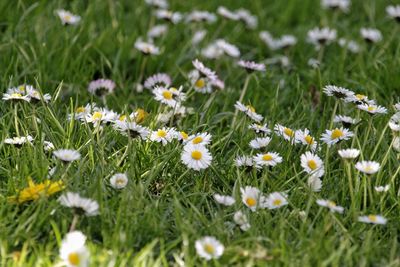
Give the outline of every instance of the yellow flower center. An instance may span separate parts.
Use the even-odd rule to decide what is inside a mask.
[[[80,261],[79,254],[75,252],[73,252],[68,255],[68,260],[70,264],[75,265],[79,265]]]
[[[248,206],[251,207],[255,206],[257,204],[257,200],[253,198],[250,197],[245,200],[247,201],[245,201]]]
[[[188,138],[188,134],[182,131],[183,132],[180,132],[182,139],[187,140]]]
[[[13,93],[12,92],[11,97],[21,97],[23,96],[19,93]]]
[[[273,205],[276,206],[280,206],[282,204],[282,200],[280,199],[276,199],[273,201]]]
[[[198,136],[194,138],[192,142],[194,144],[198,144],[202,142],[203,140],[204,139],[200,136]]]
[[[146,112],[146,111],[140,108],[136,110],[136,115],[135,120],[138,124],[139,123],[143,122],[146,117],[149,114],[147,113]]]
[[[116,182],[116,184],[121,185],[122,185],[126,182],[125,181],[124,179],[117,179]]]
[[[331,138],[333,139],[337,139],[344,136],[343,130],[342,132],[340,129],[334,129],[331,134]]]
[[[328,206],[331,207],[336,207],[336,203],[332,201],[327,201]]]
[[[26,86],[22,85],[18,87],[18,89],[20,92],[24,92],[25,91],[25,87]]]
[[[314,138],[309,135],[308,135],[305,137],[305,141],[310,145],[312,145],[314,142]]]
[[[365,172],[369,172],[373,171],[373,168],[372,167],[368,165],[368,167],[367,165],[364,169]]]
[[[119,121],[125,121],[127,116],[126,115],[122,115],[119,117]]]
[[[202,158],[202,154],[201,151],[197,150],[193,150],[195,151],[192,151],[191,155],[192,159],[196,160],[200,160]]]
[[[93,113],[92,117],[94,120],[98,120],[102,118],[102,116],[103,116],[101,112],[94,112],[94,115]]]
[[[246,108],[250,110],[250,111],[254,113],[255,112],[256,112],[255,108],[253,106],[249,105],[247,105]]]
[[[69,21],[73,18],[69,15],[65,15],[64,18],[66,21]]]
[[[266,155],[263,155],[262,159],[265,161],[271,161],[273,158],[273,156],[269,154],[264,154]]]
[[[309,160],[307,164],[308,166],[311,170],[315,170],[317,168],[317,164],[316,161],[313,160]]]
[[[169,91],[165,90],[167,91],[163,91],[162,94],[165,99],[170,100],[173,98],[173,94]]]
[[[85,107],[81,107],[83,106],[79,107],[76,109],[76,113],[81,113],[85,112]]]
[[[210,244],[205,244],[204,246],[204,250],[209,254],[214,254],[215,250],[214,246]]]
[[[287,135],[291,137],[294,137],[294,131],[292,129],[288,128],[284,128],[283,132]]]
[[[362,100],[366,98],[366,96],[361,94],[357,94],[355,95],[358,100]]]
[[[377,220],[377,216],[373,215],[369,215],[368,218],[371,222],[376,222]]]
[[[161,130],[161,129],[157,131],[157,136],[162,138],[166,137],[167,133],[165,130]]]
[[[143,52],[147,54],[148,54],[152,51],[151,50],[149,46],[147,46],[143,48]]]
[[[198,79],[195,83],[195,87],[199,88],[203,88],[205,85],[205,80],[202,78]]]
[[[368,106],[367,110],[371,112],[371,111],[375,111],[376,109],[376,107],[372,106]]]

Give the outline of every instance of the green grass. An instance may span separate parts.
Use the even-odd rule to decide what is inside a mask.
[[[64,179],[67,188],[63,191],[77,192],[100,202],[100,216],[80,217],[77,228],[87,236],[92,266],[315,266],[400,266],[399,156],[392,148],[392,133],[387,123],[400,96],[400,65],[399,24],[386,16],[385,9],[392,1],[352,1],[351,11],[346,14],[321,9],[317,0],[272,1],[268,0],[170,1],[171,10],[188,12],[194,8],[215,12],[219,4],[232,9],[245,7],[260,18],[257,30],[248,30],[240,24],[232,22],[210,24],[170,25],[168,34],[155,42],[163,49],[162,55],[149,57],[142,70],[143,55],[133,48],[136,39],[144,35],[155,21],[150,8],[141,1],[0,1],[0,82],[3,91],[12,86],[29,83],[54,97],[49,104],[12,103],[3,101],[0,110],[0,266],[52,266],[59,261],[59,245],[71,226],[73,212],[57,203],[57,195],[18,205],[8,203],[7,198],[26,186],[28,176],[39,182],[45,180],[50,166],[59,168],[52,179]],[[190,42],[194,31],[203,27],[209,31],[201,46],[205,46],[215,38],[223,38],[239,47],[243,58],[259,62],[276,55],[287,55],[291,62],[290,68],[268,64],[266,74],[255,73],[251,76],[244,102],[252,104],[271,127],[277,122],[298,129],[308,128],[318,138],[332,123],[335,101],[322,93],[322,86],[329,84],[343,86],[367,95],[389,109],[389,114],[371,117],[352,106],[340,102],[335,113],[362,118],[362,122],[353,129],[356,137],[328,149],[324,144],[318,154],[325,162],[322,192],[311,192],[306,183],[307,178],[300,165],[300,155],[306,151],[305,147],[293,146],[274,134],[269,149],[280,153],[284,161],[272,169],[248,172],[234,167],[233,160],[238,155],[255,153],[247,145],[256,135],[247,129],[249,120],[239,113],[235,132],[230,127],[234,112],[234,104],[238,98],[247,75],[231,58],[205,60]],[[186,76],[192,68],[191,61],[198,57],[225,81],[226,89],[208,95],[194,94],[185,102],[185,106],[194,108],[194,113],[176,122],[176,127],[189,133],[208,132],[214,135],[210,147],[213,158],[212,167],[200,172],[189,170],[180,161],[182,145],[175,141],[164,147],[158,143],[129,140],[107,125],[100,134],[94,133],[92,126],[67,120],[67,115],[76,107],[91,102],[103,105],[101,100],[90,95],[86,89],[89,82],[98,77],[110,78],[118,84],[114,95],[107,96],[107,107],[121,113],[143,108],[150,114],[144,124],[155,129],[162,126],[154,121],[160,106],[148,90],[138,94],[135,87],[141,72],[147,77],[157,72],[166,72],[172,77],[174,86],[183,85],[185,91],[191,88]],[[365,179],[352,165],[347,169],[337,153],[338,148],[355,147],[362,150],[360,159],[380,161],[382,169],[368,180],[369,186],[389,184],[391,189],[385,193],[369,192],[367,206],[363,205],[363,192],[357,192],[354,204],[350,201],[348,179]],[[310,57],[317,58],[319,53],[305,41],[307,31],[316,26],[329,26],[338,30],[338,35],[359,41],[361,53],[351,54],[335,43],[325,48],[321,69],[315,70],[306,65]],[[276,210],[262,210],[253,213],[241,203],[239,188],[247,185],[258,187],[263,192],[288,191],[289,205]],[[219,260],[204,262],[195,254],[194,241],[206,235],[213,235],[225,245],[225,253]],[[260,30],[268,30],[275,36],[293,33],[298,39],[296,46],[285,52],[269,50],[257,36]],[[43,140],[52,141],[56,148],[73,148],[80,151],[82,159],[67,167],[42,150]],[[381,29],[383,42],[368,46],[360,39],[359,28],[368,26]],[[83,17],[79,26],[62,26],[53,10],[65,8]],[[226,224],[237,210],[242,210],[250,217],[251,229],[246,232]],[[35,139],[32,146],[27,145],[20,148],[4,144],[3,139],[17,135],[17,129],[21,135],[31,134]],[[110,188],[109,179],[115,172],[127,172],[129,179],[128,187],[120,191]],[[317,198],[331,199],[345,208],[344,215],[334,214],[314,203]],[[357,222],[358,215],[383,214],[389,220],[386,225],[370,225]],[[213,193],[233,194],[237,201],[231,208],[218,205],[212,197]],[[306,219],[300,218],[299,211],[306,211]]]

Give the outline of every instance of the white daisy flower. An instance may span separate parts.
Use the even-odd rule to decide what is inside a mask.
[[[188,143],[190,143],[194,145],[200,144],[201,145],[206,145],[210,144],[212,137],[212,135],[206,132],[205,133],[201,133],[189,136],[188,139]]]
[[[224,195],[216,194],[213,195],[213,196],[216,202],[223,205],[228,206],[233,206],[231,205],[235,204],[235,199],[233,197]]]
[[[241,9],[236,10],[236,13],[240,21],[241,21],[245,24],[247,28],[251,29],[255,29],[256,28],[258,24],[258,20],[256,16],[252,15],[249,11],[243,8],[239,8]]]
[[[370,175],[375,173],[379,171],[380,167],[380,163],[373,161],[362,161],[356,163],[355,168],[361,172],[365,173]]]
[[[207,261],[208,261],[212,259],[216,259],[220,258],[223,254],[224,250],[224,246],[214,237],[212,236],[206,236],[198,240],[196,240],[195,245],[196,251],[199,256],[199,257],[203,258]]]
[[[242,231],[246,231],[250,229],[250,225],[247,217],[242,211],[238,211],[234,213],[233,219],[235,223],[239,226]]]
[[[328,85],[323,88],[323,92],[328,96],[334,96],[339,99],[344,99],[350,97],[354,95],[354,92],[350,90],[345,88],[332,85]]]
[[[384,107],[378,105],[372,104],[362,104],[357,106],[357,108],[361,110],[366,111],[370,114],[372,115],[377,114],[385,114],[387,113],[387,109]]]
[[[33,139],[34,140],[32,136],[28,135],[26,136],[20,137],[6,138],[4,141],[5,144],[9,144],[14,145],[18,147],[21,146],[26,143],[31,144],[32,144]]]
[[[147,78],[144,83],[144,87],[150,90],[154,89],[157,86],[167,88],[171,85],[172,82],[170,77],[168,74],[164,73],[157,73]]]
[[[78,193],[68,192],[59,197],[58,202],[63,206],[68,207],[74,209],[79,213],[83,213],[87,216],[94,216],[99,214],[99,206],[98,202],[89,198],[85,198],[80,196]]]
[[[84,117],[84,121],[88,123],[92,123],[95,127],[101,124],[102,123],[111,123],[117,121],[119,117],[119,114],[111,110],[109,110],[105,108],[100,108],[102,109],[95,109],[93,113],[91,114],[87,114],[85,118]]]
[[[147,33],[148,38],[152,39],[160,37],[167,33],[168,29],[168,26],[163,24],[159,24],[161,25],[156,25],[151,28]]]
[[[255,108],[250,105],[244,106],[246,105],[244,105],[238,101],[234,105],[237,110],[238,110],[245,113],[245,114],[253,120],[257,122],[260,122],[263,118],[263,116],[257,113],[256,114]]]
[[[390,127],[392,131],[399,132],[400,132],[400,112],[399,112],[395,114],[390,118],[389,123],[389,127]]]
[[[246,188],[240,188],[241,195],[242,201],[250,210],[254,212],[258,208],[259,204],[259,201],[263,198],[259,189],[254,187],[248,186],[244,187]]]
[[[295,133],[295,143],[300,143],[310,148],[310,150],[315,151],[317,147],[317,142],[316,142],[314,137],[311,136],[309,130],[307,129],[303,129],[305,130],[296,130]]]
[[[62,240],[60,249],[59,253],[64,265],[70,267],[84,267],[89,265],[89,259],[90,255],[89,250],[85,247],[86,237],[82,232],[78,231],[75,231],[67,233],[66,237]]]
[[[336,212],[342,214],[344,210],[344,208],[340,206],[336,205],[336,203],[332,201],[329,200],[319,199],[315,202],[320,206],[329,208],[332,213]]]
[[[283,160],[281,156],[278,153],[274,152],[269,152],[262,154],[260,153],[253,157],[253,159],[257,168],[261,168],[265,166],[270,166],[272,167],[282,162]]]
[[[378,42],[382,40],[382,36],[381,32],[377,29],[369,28],[361,28],[360,31],[361,36],[368,42],[370,43],[374,43]]]
[[[301,155],[301,165],[304,170],[304,171],[317,177],[320,177],[324,175],[324,166],[323,162],[319,156],[310,152],[305,152],[305,153]]]
[[[93,104],[89,103],[85,105],[87,106],[80,106],[75,109],[74,114],[69,114],[68,117],[69,121],[74,115],[74,118],[78,120],[82,120],[86,118],[92,111],[97,110],[96,104],[94,102]]]
[[[21,94],[22,93],[4,93],[2,99],[6,101],[18,101],[22,100],[28,102],[30,102],[31,99],[30,96]]]
[[[320,178],[314,175],[310,175],[307,180],[307,184],[313,192],[320,192],[322,188],[322,182]]]
[[[118,189],[122,189],[126,187],[128,183],[128,178],[126,174],[124,173],[116,173],[118,174],[114,174],[110,179],[110,183],[113,188]]]
[[[332,9],[334,10],[339,9],[342,11],[347,12],[349,9],[350,4],[350,0],[321,0],[321,6],[326,9]]]
[[[186,15],[186,21],[187,23],[194,22],[202,22],[211,23],[209,24],[216,22],[217,18],[214,14],[207,11],[205,11],[193,10],[193,11]]]
[[[265,64],[259,63],[255,63],[257,62],[251,61],[239,60],[237,64],[241,67],[245,68],[247,72],[261,71],[262,72],[266,71],[266,69]]]
[[[49,141],[44,141],[43,143],[44,151],[51,151],[55,149],[55,147],[53,143]]]
[[[101,96],[113,93],[114,89],[115,89],[116,85],[112,80],[106,79],[99,79],[90,82],[88,88],[89,93],[93,94],[94,95]]]
[[[383,225],[387,223],[387,219],[380,215],[370,215],[366,216],[359,216],[358,219],[359,222],[375,224],[378,224]]]
[[[218,59],[224,55],[224,51],[214,42],[211,43],[201,50],[201,53],[203,57],[210,59]]]
[[[277,135],[283,137],[285,140],[290,141],[292,142],[290,143],[294,143],[298,142],[295,137],[295,131],[290,128],[284,126],[279,124],[277,124],[274,126],[274,130]]]
[[[194,45],[198,45],[205,37],[207,33],[207,31],[205,30],[199,30],[195,32],[191,40],[192,44]]]
[[[354,103],[358,105],[365,104],[374,105],[376,104],[374,100],[370,100],[368,97],[368,96],[361,94],[352,94],[354,95],[350,95],[345,98],[344,101],[348,103]]]
[[[309,30],[307,34],[308,38],[307,39],[310,43],[315,45],[317,49],[318,48],[323,45],[327,45],[334,41],[335,40],[337,36],[337,32],[335,29],[331,29],[327,27],[323,28],[320,28],[316,27],[311,30]]]
[[[157,10],[155,14],[156,18],[165,20],[175,24],[179,23],[183,18],[183,16],[182,14],[178,12],[174,12],[169,10],[161,9],[162,10]]]
[[[325,133],[322,134],[321,140],[327,144],[329,146],[330,146],[339,142],[343,140],[348,140],[355,135],[352,132],[346,128],[340,127],[342,128],[336,128],[332,130],[326,130]]]
[[[254,159],[250,156],[239,156],[235,158],[234,162],[236,167],[252,167],[254,163],[253,160]]]
[[[320,68],[319,67],[321,64],[322,63],[318,60],[314,58],[310,58],[307,62],[307,65],[314,69]]]
[[[257,134],[259,133],[270,134],[271,132],[271,130],[269,129],[267,124],[262,124],[262,125],[260,124],[254,123],[250,125],[249,124],[248,128],[254,130]]]
[[[181,104],[181,102],[185,101],[186,97],[186,94],[182,92],[183,88],[181,87],[178,89],[172,87],[168,89],[163,87],[155,86],[152,92],[154,95],[155,100],[156,100],[173,108],[178,108]]]
[[[204,64],[197,59],[193,60],[195,61],[192,61],[193,66],[200,72],[201,76],[206,77],[210,80],[212,81],[217,79],[218,78],[215,72],[208,68],[204,66]]]
[[[168,144],[170,142],[175,138],[176,134],[176,130],[174,128],[170,128],[164,127],[161,129],[157,129],[159,130],[153,131],[150,135],[150,140],[156,142],[162,143],[164,145]]]
[[[139,137],[144,140],[147,138],[150,133],[149,129],[140,125],[135,122],[123,121],[115,121],[113,128],[123,134],[132,138],[136,138]]]
[[[280,192],[273,192],[267,196],[261,205],[264,208],[272,209],[276,209],[286,205],[288,204],[287,198],[287,194]]]
[[[166,0],[145,0],[146,4],[147,4],[156,8],[161,9],[167,9],[168,7],[168,1]]]
[[[341,158],[346,159],[354,159],[358,157],[360,153],[360,150],[356,149],[341,149],[343,150],[338,150],[338,152]]]
[[[395,104],[394,103],[394,107],[396,111],[400,111],[400,102],[399,102]]]
[[[215,41],[215,45],[225,54],[229,56],[234,58],[238,58],[241,54],[240,51],[237,46],[233,45],[234,44],[229,43],[223,39],[218,39]]]
[[[265,147],[270,143],[271,139],[270,137],[258,137],[250,141],[249,146],[254,149],[260,149]]]
[[[185,145],[181,156],[181,161],[189,168],[197,171],[208,168],[211,164],[212,158],[211,154],[207,148],[205,146],[201,145],[195,145],[189,143],[189,144]]]
[[[355,119],[348,116],[340,115],[336,115],[333,121],[336,123],[342,123],[345,128],[346,126],[346,128],[359,123],[360,121],[359,119]]]
[[[381,186],[375,186],[374,188],[376,192],[386,192],[390,189],[390,185],[388,183],[387,185]]]
[[[77,151],[72,149],[61,149],[53,151],[53,155],[57,158],[64,162],[70,162],[78,160],[81,158],[81,154]]]
[[[392,18],[393,18],[398,22],[400,22],[400,5],[393,6],[393,5],[391,6],[387,6],[386,9],[387,14]]]
[[[77,15],[75,15],[68,11],[61,9],[60,10],[56,10],[56,12],[60,19],[63,25],[76,25],[81,21],[81,17]]]
[[[272,35],[267,31],[263,31],[259,33],[259,37],[269,48],[273,50],[282,49],[288,48],[295,45],[297,43],[297,39],[295,36],[291,35],[283,35],[279,38],[278,39],[274,39]]]
[[[211,82],[207,77],[201,76],[199,71],[197,70],[192,70],[188,75],[188,79],[189,77],[190,81],[196,92],[199,92],[204,94],[206,93],[210,93],[213,91]]]
[[[136,42],[135,41],[134,47],[146,55],[159,55],[160,53],[160,49],[154,45],[155,44],[149,42],[145,42],[139,38]]]
[[[358,43],[352,40],[348,40],[343,38],[340,38],[338,42],[341,47],[347,48],[350,52],[355,53],[361,52],[360,51],[360,47]]]
[[[217,10],[217,14],[225,18],[230,20],[237,21],[240,19],[238,14],[235,12],[230,11],[230,10],[223,6],[219,6]]]

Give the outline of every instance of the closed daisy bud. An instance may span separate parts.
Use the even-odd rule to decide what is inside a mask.
[[[235,199],[233,197],[229,196],[222,195],[218,194],[214,194],[213,196],[216,202],[223,205],[228,206],[230,206],[234,204],[235,203]]]
[[[212,259],[216,259],[220,258],[223,254],[224,250],[224,247],[215,237],[211,236],[206,236],[198,240],[196,240],[195,245],[196,251],[199,256],[199,257],[203,258],[207,261]]]
[[[86,240],[86,236],[82,232],[78,231],[74,231],[67,234],[66,236],[62,241],[60,249],[60,257],[63,261],[66,266],[71,267],[83,267],[88,266],[89,262],[88,263],[90,254],[88,250],[85,245]]]
[[[110,183],[113,188],[118,189],[122,189],[126,187],[128,182],[128,178],[126,174],[124,173],[116,173],[118,174],[114,174],[110,179]]]
[[[185,145],[181,156],[181,161],[190,169],[196,170],[197,171],[208,168],[211,165],[212,157],[210,153],[207,148],[202,145],[195,145],[189,143],[189,144]]]
[[[380,167],[380,165],[378,162],[372,161],[362,161],[356,163],[355,168],[361,172],[365,173],[370,175],[375,173],[379,171]]]
[[[375,224],[379,224],[383,225],[387,223],[387,219],[380,215],[370,215],[366,216],[359,216],[358,219],[359,222]]]
[[[343,207],[339,206],[337,206],[335,202],[329,200],[319,199],[315,202],[320,206],[329,208],[331,212],[343,213],[344,209]]]
[[[390,189],[390,185],[386,185],[384,186],[375,186],[374,188],[376,192],[386,192]]]
[[[343,150],[338,150],[338,152],[341,158],[346,159],[354,159],[358,157],[360,153],[361,152],[357,149],[341,149]]]

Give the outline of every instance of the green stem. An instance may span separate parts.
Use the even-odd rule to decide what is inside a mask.
[[[251,75],[247,75],[244,85],[242,89],[241,96],[240,94],[239,102],[242,103],[244,96],[247,90]],[[231,128],[232,129],[235,124],[238,114],[239,110],[237,109],[236,109],[234,115],[234,117],[232,121]]]

